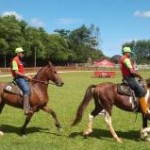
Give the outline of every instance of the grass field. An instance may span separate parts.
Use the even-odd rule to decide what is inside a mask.
[[[119,144],[115,142],[108,130],[104,122],[103,118],[99,116],[95,118],[93,126],[94,130],[92,134],[87,138],[82,137],[82,133],[87,123],[88,115],[93,109],[93,102],[90,103],[85,112],[81,123],[74,127],[71,127],[70,125],[75,116],[76,111],[78,106],[82,99],[86,89],[90,84],[95,84],[108,81],[118,83],[121,81],[121,77],[119,73],[117,74],[116,78],[93,78],[91,72],[80,72],[76,73],[69,73],[61,74],[61,76],[64,81],[65,85],[60,88],[50,84],[48,89],[50,101],[49,102],[49,106],[54,109],[57,114],[63,129],[62,135],[59,135],[54,125],[52,117],[42,111],[39,112],[34,115],[26,130],[27,134],[24,138],[19,135],[20,128],[23,124],[25,117],[23,114],[23,110],[17,109],[9,106],[5,106],[0,118],[1,129],[4,133],[4,136],[0,137],[0,150],[138,150],[150,150],[150,143],[139,140],[139,133],[142,123],[140,114],[137,115],[137,120],[135,114],[123,111],[115,107],[114,106],[113,113],[113,125],[117,133],[123,140],[123,144]],[[11,78],[0,78],[0,81],[11,81]],[[145,78],[149,76],[149,72],[141,72]]]

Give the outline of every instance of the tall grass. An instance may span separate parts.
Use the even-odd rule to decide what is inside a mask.
[[[94,126],[94,132],[87,138],[82,137],[82,133],[87,123],[88,115],[94,108],[93,102],[90,103],[88,107],[85,111],[82,122],[75,127],[71,127],[70,125],[74,119],[77,108],[83,97],[86,89],[90,84],[96,84],[107,81],[117,83],[121,82],[121,77],[119,73],[116,76],[116,78],[94,78],[93,73],[88,72],[72,73],[61,74],[62,79],[63,79],[65,84],[63,87],[59,88],[53,85],[49,85],[48,91],[50,100],[49,101],[49,105],[56,113],[63,128],[62,134],[57,133],[52,117],[45,113],[41,111],[35,114],[26,129],[27,135],[23,137],[19,135],[20,128],[23,124],[25,117],[23,114],[23,110],[17,109],[9,106],[5,106],[0,118],[1,127],[0,129],[4,132],[4,136],[0,137],[0,150],[91,150],[89,149],[96,150],[134,150],[139,149],[146,150],[150,149],[150,143],[139,140],[139,132],[142,124],[141,120],[141,116],[139,113],[136,120],[136,115],[133,113],[126,112],[114,107],[113,112],[113,125],[117,133],[123,140],[123,144],[119,144],[114,141],[110,133],[107,128],[103,118],[99,116],[95,118],[93,126]],[[11,78],[0,78],[0,81],[11,81]],[[143,72],[142,73],[145,78],[146,78],[148,74]]]

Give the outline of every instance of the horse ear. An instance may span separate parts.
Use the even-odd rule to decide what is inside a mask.
[[[52,62],[50,61],[49,60],[48,64],[51,68],[52,66]]]

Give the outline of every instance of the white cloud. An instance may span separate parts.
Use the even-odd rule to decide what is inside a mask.
[[[31,25],[35,26],[36,27],[44,27],[45,25],[45,23],[41,20],[38,18],[33,18],[31,21]]]
[[[57,20],[57,24],[64,24],[62,25],[75,24],[81,22],[81,20],[72,18],[61,18]]]
[[[20,20],[24,19],[23,18],[21,15],[14,11],[7,11],[3,13],[2,16],[9,16],[13,15],[17,18],[16,19]]]
[[[33,20],[32,18],[30,22],[32,23],[29,23],[33,26],[38,27],[44,27],[45,25],[45,23],[41,20],[38,18],[33,18]],[[14,15],[15,16],[17,20],[22,20],[23,18],[21,15],[14,11],[6,11],[4,12],[3,12],[2,16],[9,16]]]
[[[135,10],[134,16],[146,18],[150,18],[150,10],[148,11],[141,11],[137,10],[136,12]]]

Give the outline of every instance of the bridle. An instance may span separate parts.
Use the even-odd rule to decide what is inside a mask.
[[[55,85],[56,84],[48,81],[46,81],[35,79],[30,80],[32,81],[39,82],[40,83],[48,85],[49,84]]]

